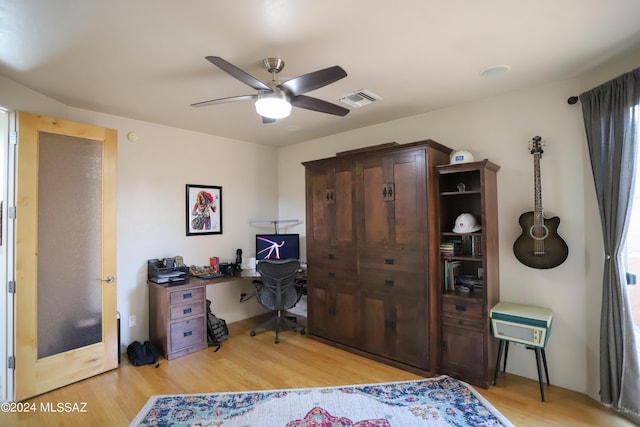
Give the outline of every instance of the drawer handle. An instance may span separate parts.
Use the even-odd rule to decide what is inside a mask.
[[[335,273],[333,272],[329,272],[328,275],[329,278],[335,278]]]
[[[192,312],[192,308],[187,308],[183,309],[183,314],[187,314]]]
[[[456,307],[456,311],[460,311],[465,312],[467,311],[467,306],[463,304],[456,304],[455,309]]]
[[[332,254],[328,254],[328,259],[331,260],[335,260],[336,257],[335,254],[331,253]]]
[[[394,280],[385,280],[385,286],[393,287],[394,285]]]
[[[187,293],[183,294],[183,299],[187,299],[192,298],[192,293]]]
[[[385,258],[384,263],[388,265],[393,265],[394,263],[394,259],[390,258]]]
[[[193,334],[192,331],[186,331],[188,332],[184,332],[183,335],[185,337],[191,336]]]

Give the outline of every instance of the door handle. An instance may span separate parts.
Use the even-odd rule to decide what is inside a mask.
[[[113,283],[115,280],[116,279],[112,276],[110,275],[105,278],[106,279],[101,279],[102,282],[111,283]]]

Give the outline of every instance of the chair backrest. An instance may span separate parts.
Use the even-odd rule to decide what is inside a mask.
[[[257,271],[260,273],[263,286],[257,294],[258,299],[262,305],[269,309],[276,310],[283,310],[291,308],[298,302],[298,292],[295,285],[295,279],[300,266],[299,260],[293,259],[266,259],[260,261],[257,265]]]

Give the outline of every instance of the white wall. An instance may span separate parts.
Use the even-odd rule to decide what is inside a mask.
[[[68,113],[68,106],[45,96],[35,91],[2,76],[0,76],[0,105],[9,109],[20,111],[31,112],[52,117],[62,118],[66,118]]]

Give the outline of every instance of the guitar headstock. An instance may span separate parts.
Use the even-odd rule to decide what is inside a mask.
[[[542,141],[541,137],[539,136],[534,136],[530,142],[529,140],[529,149],[531,154],[538,154],[542,155],[543,151],[542,147],[545,145]]]

